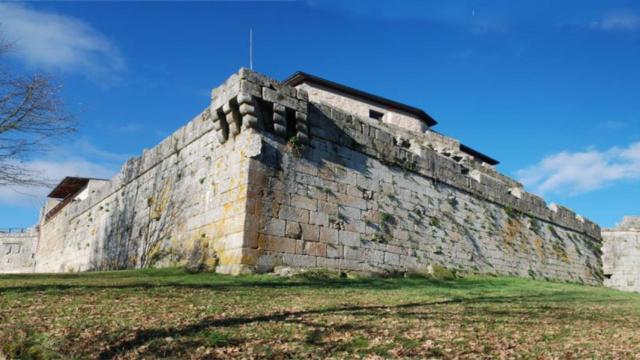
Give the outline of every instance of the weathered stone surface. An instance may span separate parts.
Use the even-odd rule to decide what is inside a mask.
[[[35,229],[8,230],[0,230],[0,273],[11,273],[32,272],[34,268],[35,263],[33,255],[38,237],[38,234]]]
[[[603,270],[605,277],[604,285],[621,290],[640,292],[640,217],[625,217],[615,229],[603,229],[603,243],[602,252]]]

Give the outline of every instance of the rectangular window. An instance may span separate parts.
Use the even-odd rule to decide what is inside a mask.
[[[369,117],[373,119],[379,120],[383,120],[382,119],[384,115],[383,113],[370,109],[369,112]]]

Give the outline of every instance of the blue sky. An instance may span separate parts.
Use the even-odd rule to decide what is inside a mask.
[[[254,69],[280,80],[299,69],[422,108],[440,122],[436,129],[500,160],[499,170],[524,182],[528,190],[571,208],[605,227],[613,226],[623,215],[640,214],[640,5],[631,1],[388,1],[297,1],[137,2],[0,3],[0,22],[4,36],[16,44],[7,61],[18,71],[45,71],[57,75],[64,83],[64,98],[80,122],[80,132],[60,145],[25,160],[26,165],[55,179],[66,175],[111,176],[128,157],[140,154],[143,148],[152,147],[207,106],[210,91],[240,67],[248,65],[248,30],[254,30]],[[23,227],[35,223],[45,190],[18,187],[0,189],[0,227]]]

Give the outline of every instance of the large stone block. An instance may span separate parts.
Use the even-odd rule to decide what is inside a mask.
[[[290,206],[282,205],[280,209],[278,216],[280,219],[298,222],[301,223],[309,223],[309,210],[299,208]]]

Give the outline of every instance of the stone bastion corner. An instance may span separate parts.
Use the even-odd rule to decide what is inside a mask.
[[[212,101],[204,111],[155,147],[126,162],[116,176],[91,190],[81,201],[70,201],[54,215],[40,219],[39,236],[34,251],[35,271],[71,271],[199,264],[230,274],[273,270],[276,266],[315,267],[362,271],[419,270],[433,263],[463,271],[518,275],[598,283],[602,282],[602,267],[599,255],[601,237],[599,226],[562,206],[545,204],[544,200],[523,190],[522,185],[470,156],[460,156],[441,145],[460,146],[458,142],[429,130],[420,133],[360,116],[328,104],[310,101],[305,88],[289,86],[247,69],[241,69],[212,91]]]

